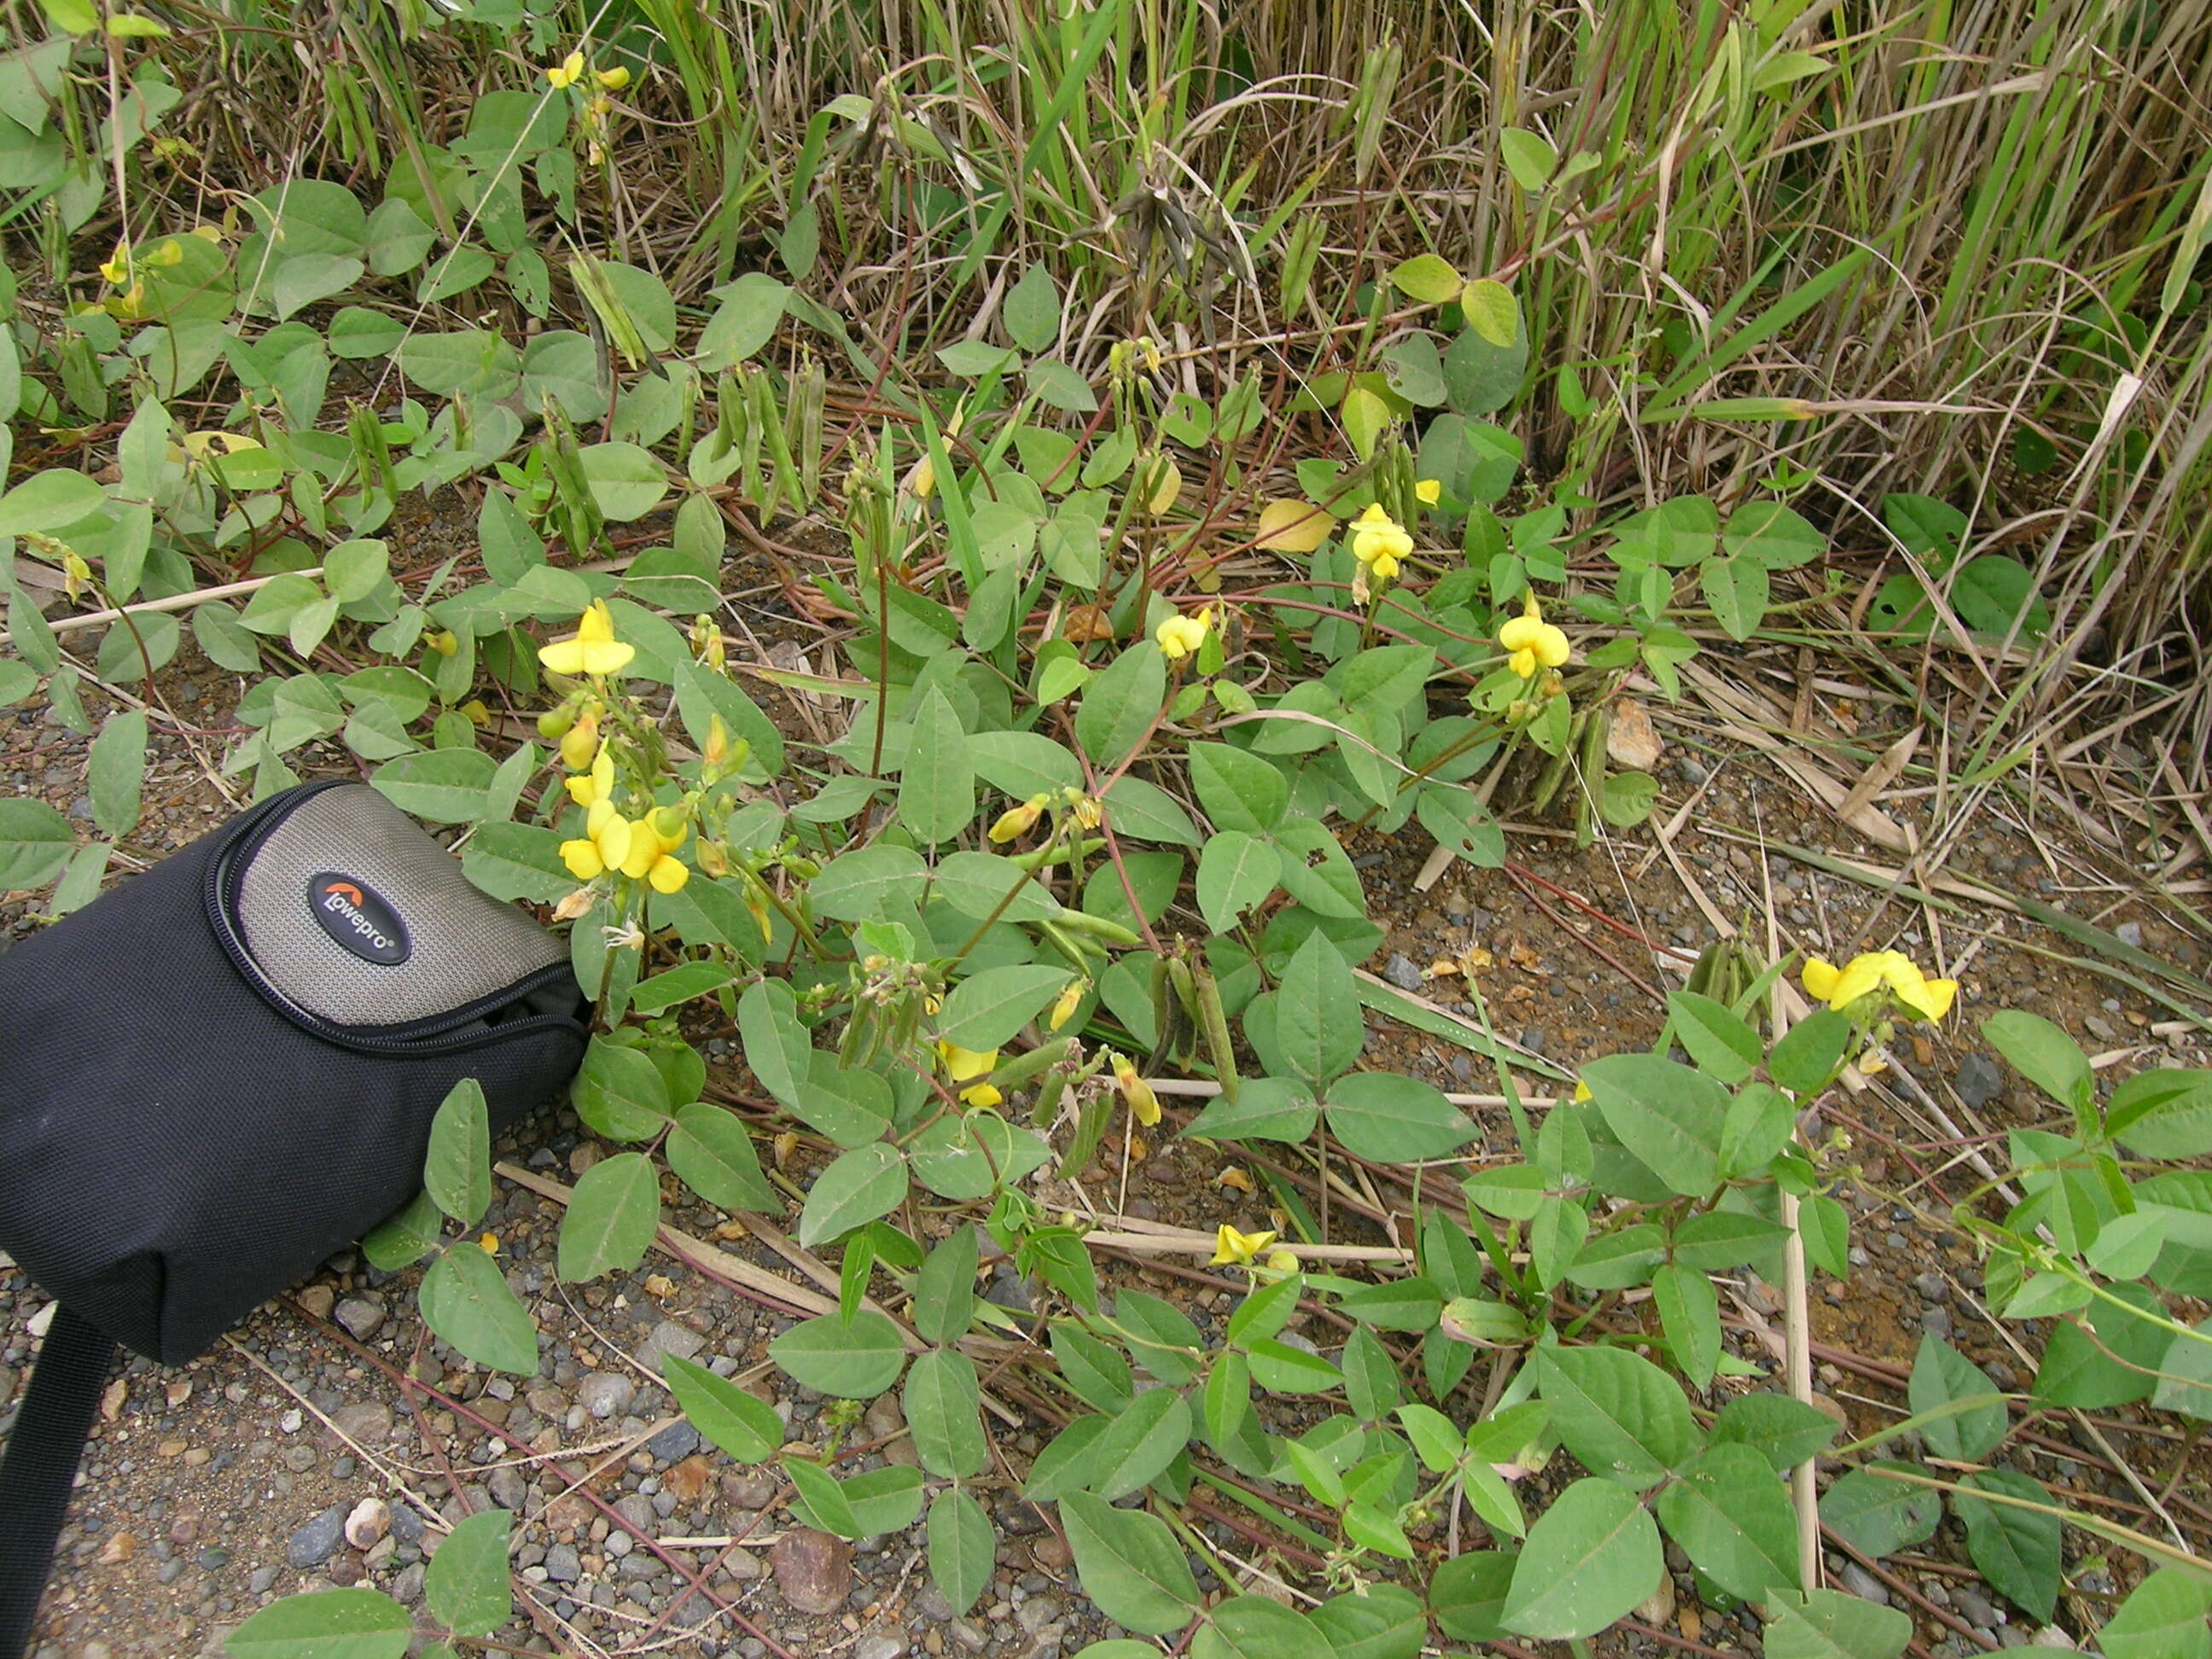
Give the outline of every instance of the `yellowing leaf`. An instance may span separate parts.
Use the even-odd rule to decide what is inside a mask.
[[[1482,278],[1468,283],[1461,297],[1462,307],[1470,325],[1481,337],[1500,349],[1510,349],[1516,343],[1520,330],[1518,308],[1511,290],[1494,279]]]
[[[1434,253],[1424,253],[1401,263],[1389,275],[1391,283],[1408,296],[1422,303],[1437,305],[1447,303],[1459,294],[1462,278],[1449,263]]]
[[[1306,501],[1281,497],[1267,502],[1261,512],[1254,547],[1296,553],[1310,553],[1327,539],[1335,526],[1328,513]]]
[[[1164,515],[1173,507],[1179,497],[1182,487],[1182,477],[1179,468],[1171,461],[1163,459],[1150,475],[1151,495],[1145,504],[1148,514],[1155,518]]]
[[[1346,431],[1359,459],[1364,462],[1372,459],[1377,441],[1391,419],[1389,406],[1379,395],[1357,386],[1346,394],[1341,415]]]
[[[1542,190],[1558,167],[1557,152],[1549,142],[1538,134],[1522,129],[1509,129],[1501,134],[1500,143],[1503,157],[1511,175],[1522,189],[1533,194]]]

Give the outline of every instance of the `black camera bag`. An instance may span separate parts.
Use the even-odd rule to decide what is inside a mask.
[[[161,1364],[182,1364],[207,1350],[227,1328],[405,1205],[417,1191],[432,1115],[455,1083],[473,1076],[483,1088],[495,1133],[545,1102],[573,1076],[586,1043],[586,1011],[562,940],[469,884],[457,860],[380,794],[362,784],[313,783],[279,793],[0,957],[0,1246],[57,1302],[0,1468],[0,1659],[24,1650],[93,1413],[119,1343]]]

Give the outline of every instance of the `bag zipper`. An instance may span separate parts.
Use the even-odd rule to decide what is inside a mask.
[[[489,1031],[450,1031],[447,1028],[471,1023],[573,972],[570,964],[559,961],[461,1007],[402,1026],[366,1029],[337,1024],[298,1005],[265,976],[239,936],[228,904],[230,874],[241,858],[248,858],[285,812],[312,795],[346,785],[346,780],[324,780],[274,795],[237,821],[232,836],[211,859],[203,898],[206,918],[218,942],[237,972],[292,1023],[324,1041],[365,1053],[382,1054],[431,1054],[487,1045],[518,1033],[559,1027],[583,1033],[582,1022],[561,1015],[537,1015],[504,1024]]]

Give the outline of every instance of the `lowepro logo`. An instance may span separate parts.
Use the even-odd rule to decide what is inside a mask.
[[[314,877],[309,886],[309,908],[318,924],[339,945],[362,960],[381,965],[397,965],[408,960],[411,947],[407,928],[395,909],[372,889],[349,875],[325,872]]]

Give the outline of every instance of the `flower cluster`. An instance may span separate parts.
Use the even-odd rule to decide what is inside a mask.
[[[1555,669],[1565,665],[1570,657],[1570,646],[1565,634],[1555,625],[1545,622],[1534,592],[1527,594],[1522,614],[1506,622],[1497,635],[1500,646],[1509,653],[1509,666],[1516,675],[1525,680],[1533,678],[1540,668]]]
[[[596,600],[580,617],[577,633],[541,647],[538,654],[540,664],[550,672],[571,677],[584,676],[600,678],[617,673],[635,658],[635,646],[615,640],[611,616],[604,600]]]
[[[999,1050],[995,1048],[983,1051],[969,1050],[940,1040],[936,1045],[936,1052],[949,1079],[959,1087],[959,1099],[965,1104],[994,1109],[1003,1103],[1003,1092],[986,1079],[998,1062]]]
[[[597,685],[629,665],[636,647],[615,639],[611,617],[604,602],[594,602],[580,620],[576,634],[539,648],[539,663],[552,673],[589,677],[595,687],[580,690],[539,721],[541,733],[559,742],[562,759],[572,773],[563,785],[570,799],[586,811],[585,835],[560,843],[562,861],[579,881],[589,882],[611,872],[647,883],[655,891],[672,895],[688,882],[689,867],[672,855],[689,836],[689,806],[660,807],[631,819],[617,808],[616,753],[600,728],[605,707]]]
[[[1888,951],[1858,955],[1841,969],[1817,957],[1808,960],[1801,972],[1805,991],[1835,1010],[1848,1010],[1876,993],[1886,993],[1894,1002],[1930,1023],[1941,1021],[1951,1009],[1959,987],[1955,980],[1927,978],[1919,967],[1901,953]]]
[[[1000,815],[987,832],[988,840],[995,845],[1013,842],[1031,830],[1047,811],[1056,805],[1066,810],[1079,829],[1086,831],[1097,829],[1102,820],[1099,802],[1072,786],[1055,792],[1039,793]]]
[[[572,50],[560,64],[548,66],[544,71],[548,82],[556,88],[565,88],[577,84],[584,78],[587,66],[586,56],[581,50]],[[590,71],[593,79],[609,92],[621,91],[629,86],[632,78],[631,72],[626,66],[617,65],[611,68]]]
[[[1248,1234],[1225,1223],[1217,1229],[1217,1248],[1209,1265],[1254,1267],[1261,1263],[1264,1251],[1264,1265],[1276,1273],[1296,1272],[1299,1263],[1294,1252],[1287,1249],[1268,1249],[1279,1236],[1273,1229]]]

